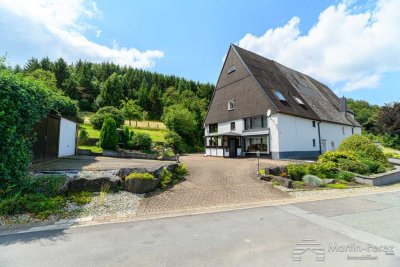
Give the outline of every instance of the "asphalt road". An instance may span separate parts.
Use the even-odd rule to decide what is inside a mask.
[[[58,230],[0,236],[0,266],[173,266],[400,266],[400,192],[381,194],[280,206],[249,209],[172,218],[73,228],[62,230]]]

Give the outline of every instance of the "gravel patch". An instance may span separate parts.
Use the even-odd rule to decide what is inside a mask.
[[[115,193],[107,193],[104,197],[98,193],[93,197],[91,202],[87,204],[82,207],[82,214],[89,216],[109,215],[122,214],[133,213],[136,211],[141,199],[145,196],[144,195],[134,194],[129,192],[123,191]]]

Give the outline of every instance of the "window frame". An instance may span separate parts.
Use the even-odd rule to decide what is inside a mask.
[[[218,123],[213,123],[215,124],[211,124],[207,125],[209,126],[209,131],[210,135],[212,133],[218,133]]]
[[[231,132],[232,131],[236,131],[236,126],[235,122],[231,122],[230,125]]]
[[[226,103],[228,103],[228,111],[231,111],[235,109],[235,100],[230,100]]]

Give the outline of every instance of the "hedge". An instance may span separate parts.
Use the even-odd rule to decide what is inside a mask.
[[[0,197],[5,195],[18,189],[19,182],[26,176],[27,168],[32,159],[32,147],[35,137],[32,133],[35,124],[39,122],[51,111],[67,116],[78,117],[78,108],[76,102],[62,95],[47,88],[43,85],[32,80],[24,77],[20,74],[16,75],[6,70],[0,71],[0,136],[1,140],[0,153]]]

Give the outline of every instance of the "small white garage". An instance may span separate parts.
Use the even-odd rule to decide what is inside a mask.
[[[77,129],[77,123],[68,119],[61,117],[60,122],[59,146],[58,153],[58,157],[62,157],[74,155],[76,151]]]
[[[50,114],[36,125],[34,129],[36,140],[33,146],[33,163],[45,161],[60,157],[70,156],[75,155],[77,140],[77,131],[78,123],[70,119],[56,115]]]

